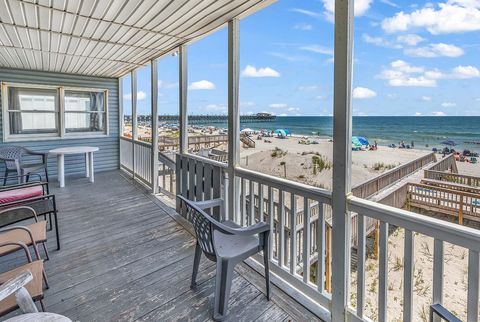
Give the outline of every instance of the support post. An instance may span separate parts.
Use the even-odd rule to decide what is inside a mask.
[[[187,46],[182,44],[179,48],[179,107],[180,143],[179,152],[182,154],[186,154],[188,150],[188,120],[187,111],[188,113],[187,104],[188,78],[187,69]]]
[[[352,88],[353,44],[354,0],[335,0],[334,51],[334,113],[333,136],[334,140],[333,157],[335,161],[333,169],[332,220],[332,254],[336,254],[332,259],[332,321],[346,321],[348,298],[350,252],[351,238],[350,234],[351,228],[350,214],[348,210],[348,196],[351,192],[351,153],[352,119],[351,94]]]
[[[158,155],[159,151],[158,146],[158,63],[156,59],[151,61],[151,136],[151,175],[152,193],[155,194],[158,192]]]
[[[134,179],[136,176],[136,167],[135,146],[135,142],[138,138],[137,123],[137,73],[134,69],[131,73],[131,90],[132,112],[132,174]]]
[[[239,205],[240,195],[240,179],[235,177],[235,168],[240,164],[240,122],[239,99],[239,72],[240,68],[239,63],[240,62],[239,55],[240,27],[238,19],[234,19],[228,22],[228,171],[230,183],[228,186],[228,197],[227,195],[228,214],[235,222],[239,222],[240,204]]]
[[[122,77],[118,79],[118,94],[119,114],[119,140],[120,140],[124,133],[124,120],[123,99],[123,77]],[[123,155],[122,152],[122,146],[121,142],[119,142],[120,156],[121,156]],[[122,162],[121,157],[119,159],[119,161],[118,168],[121,169],[121,166]]]

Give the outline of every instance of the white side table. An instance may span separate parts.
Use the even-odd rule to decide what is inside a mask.
[[[49,154],[57,155],[58,176],[58,180],[62,189],[65,185],[64,164],[64,156],[72,154],[85,154],[85,158],[86,172],[85,170],[86,177],[90,177],[90,182],[94,183],[94,171],[93,152],[99,151],[99,147],[77,146],[74,147],[66,147],[53,149],[49,151]]]

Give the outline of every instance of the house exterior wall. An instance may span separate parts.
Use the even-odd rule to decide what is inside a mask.
[[[108,90],[108,115],[109,133],[107,137],[85,138],[61,138],[30,141],[12,142],[5,142],[3,138],[3,126],[2,113],[0,113],[0,146],[7,145],[16,145],[23,146],[35,151],[46,152],[55,148],[71,146],[94,146],[99,148],[100,150],[94,154],[94,162],[95,172],[111,170],[119,168],[119,113],[118,90],[118,78],[105,78],[68,74],[44,72],[28,70],[8,69],[0,68],[0,82],[6,82],[65,86],[91,88],[99,88]],[[68,175],[84,173],[85,169],[85,161],[83,155],[67,155],[65,158],[65,174]],[[55,177],[57,173],[57,162],[55,156],[49,156],[48,161],[48,166],[49,176]],[[0,177],[2,177],[4,172],[4,164],[0,161]],[[2,102],[0,98],[0,107]]]

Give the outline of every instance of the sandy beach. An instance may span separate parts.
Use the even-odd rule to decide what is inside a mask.
[[[324,159],[327,164],[333,165],[333,142],[326,139],[311,138],[319,143],[307,145],[298,143],[303,139],[296,137],[290,137],[283,139],[273,137],[267,139],[272,143],[266,143],[262,140],[255,140],[256,148],[248,148],[242,147],[241,154],[241,165],[252,170],[285,178],[285,166],[286,168],[286,178],[294,181],[301,182],[323,188],[331,189],[332,173],[332,167],[314,173],[312,161],[312,156],[318,156]],[[429,153],[429,151],[412,149],[395,149],[378,145],[378,150],[372,151],[352,151],[352,185],[356,185],[366,181],[388,170],[416,159]],[[277,148],[283,152],[272,158],[272,152]]]

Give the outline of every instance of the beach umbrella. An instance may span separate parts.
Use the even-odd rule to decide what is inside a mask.
[[[362,145],[368,146],[369,145],[369,141],[364,137],[357,136],[359,137],[357,137],[359,141]]]
[[[456,146],[457,144],[452,140],[445,140],[447,141],[442,141],[441,144],[451,146]]]
[[[356,147],[360,147],[364,144],[362,144],[357,136],[353,136],[352,139],[352,145]]]
[[[285,133],[288,135],[292,134],[291,133],[290,130],[286,129],[284,129]]]
[[[281,129],[279,129],[275,130],[276,135],[277,134],[280,134],[282,136],[286,136],[286,134],[285,130]]]
[[[246,128],[240,131],[242,133],[248,133],[255,132],[253,130],[249,128]]]

